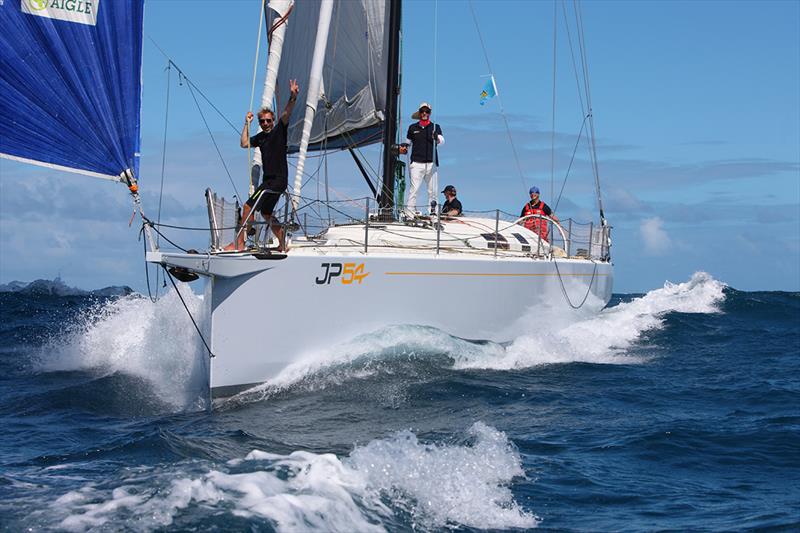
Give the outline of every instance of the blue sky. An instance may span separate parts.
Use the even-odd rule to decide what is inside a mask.
[[[606,216],[614,227],[615,292],[645,292],[668,281],[682,281],[702,269],[735,288],[745,290],[800,290],[800,1],[631,2],[586,1],[582,9]],[[434,2],[408,1],[404,5],[402,129],[408,126],[411,112],[421,100],[430,101],[447,140],[441,154],[440,184],[454,183],[466,210],[500,209],[518,213],[530,184],[539,185],[550,204],[553,28],[553,2],[477,1],[473,4],[524,172],[521,180],[508,143],[498,99],[478,106],[478,96],[488,72],[468,3],[454,0]],[[144,266],[136,228],[128,228],[131,209],[126,188],[109,182],[0,160],[0,282],[62,276],[68,284],[89,288],[121,283],[144,290]],[[146,3],[141,182],[146,211],[156,213],[161,172],[166,83],[165,60],[150,39],[163,48],[238,129],[249,103],[259,9],[258,1],[197,2],[151,0]],[[207,226],[203,194],[207,185],[230,197],[232,188],[185,85],[172,84],[162,221],[180,225]],[[581,121],[562,22],[558,27],[555,137],[556,191],[560,186]],[[585,220],[596,218],[587,150],[581,146],[557,214]],[[206,107],[205,112],[237,187],[245,189],[247,156],[238,146],[238,133]],[[361,198],[368,192],[346,155],[330,157],[331,181],[339,192]],[[196,234],[187,241],[204,248],[206,235]],[[377,163],[377,152],[368,150],[371,160]]]

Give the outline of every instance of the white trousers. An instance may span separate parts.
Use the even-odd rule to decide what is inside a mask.
[[[406,209],[411,213],[418,211],[427,214],[430,208],[430,202],[437,199],[438,183],[438,166],[434,163],[424,163],[412,162],[409,169],[410,183],[406,204]],[[428,197],[428,204],[419,204],[417,199],[418,193],[424,181],[427,185]]]

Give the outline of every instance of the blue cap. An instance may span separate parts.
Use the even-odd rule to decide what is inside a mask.
[[[540,194],[540,191],[538,187],[536,186],[532,186],[529,191],[529,194],[535,194],[533,193]]]

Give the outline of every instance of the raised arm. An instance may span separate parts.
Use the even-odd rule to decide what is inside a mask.
[[[299,86],[294,78],[290,82],[290,92],[291,94],[289,99],[281,116],[281,120],[284,125],[288,125],[289,119],[293,111],[297,98],[299,91]]]
[[[249,139],[250,139],[249,130],[250,123],[254,116],[252,112],[248,111],[246,115],[240,141],[240,146],[243,148],[249,148],[250,144]]]

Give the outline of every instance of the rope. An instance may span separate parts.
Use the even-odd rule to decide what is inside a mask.
[[[252,109],[253,105],[255,86],[257,74],[258,60],[260,52],[260,44],[262,32],[262,20],[264,17],[265,4],[266,0],[261,2],[259,19],[258,32],[255,56],[254,57],[254,62],[251,89],[251,94],[248,109]],[[253,166],[253,155],[252,147],[248,146],[248,149],[246,155],[248,163],[247,168],[251,170]],[[250,194],[252,194],[252,176],[248,177],[251,181]]]
[[[215,356],[211,350],[202,333],[193,316],[188,308],[183,297],[177,287],[172,276],[169,272],[166,266],[162,265],[166,274],[175,290],[183,305],[196,330],[208,353],[210,358],[214,358]]]
[[[149,267],[148,263],[146,259],[147,249],[147,244],[146,239],[142,239],[145,227],[143,224],[139,232],[139,240],[141,240],[143,244],[143,248],[144,256],[143,254],[146,279],[146,283],[148,292],[148,297],[153,304],[158,300],[158,282],[156,282],[156,296],[154,297],[151,290],[149,272]]]
[[[580,304],[576,306],[572,303],[566,291],[562,277],[560,271],[558,267],[558,261],[553,260],[559,280],[561,289],[565,299],[570,306],[574,309],[580,309],[585,303],[591,291],[592,286],[596,277],[597,267],[597,263],[593,262],[594,266],[591,280],[588,288],[586,293],[583,298]]]
[[[166,224],[158,223],[154,223],[150,222],[151,227],[163,227],[173,229],[192,231],[209,231],[209,227],[196,227],[178,226]],[[235,227],[223,227],[221,228],[216,228],[219,230],[235,229]]]
[[[167,145],[168,124],[170,101],[171,69],[171,65],[168,60],[166,68],[167,72],[166,95],[165,112],[164,131],[162,147],[162,157],[161,174],[159,198],[157,213],[157,221],[160,221],[162,207],[165,176],[165,169]],[[156,300],[158,297],[160,270],[156,270]],[[160,241],[157,235],[156,242],[157,249]],[[149,283],[148,285],[148,293],[149,291]]]
[[[499,92],[498,90],[496,96],[498,100],[501,115],[503,119],[516,164],[523,187],[523,189],[527,189],[527,185],[525,181],[522,169],[517,152],[515,147],[506,115],[502,103],[502,102]],[[470,9],[473,19],[479,38],[486,62],[488,68],[492,77],[494,77],[494,75],[480,30],[476,14],[475,13],[472,0],[469,0]]]
[[[282,25],[285,24],[294,8],[294,3],[292,3],[286,12],[282,17],[278,17],[277,20],[274,20],[273,24],[268,31],[267,35],[268,39],[268,43],[271,44],[272,35],[277,28]],[[264,0],[265,5],[268,0]]]

